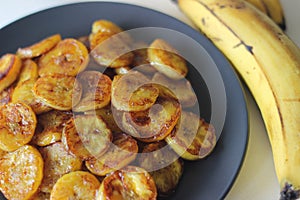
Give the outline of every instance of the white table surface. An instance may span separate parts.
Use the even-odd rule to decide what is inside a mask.
[[[245,159],[240,172],[233,186],[226,197],[227,200],[269,200],[278,199],[279,195],[279,187],[274,170],[274,168],[270,146],[262,119],[259,111],[251,95],[247,91],[246,96],[249,108],[250,122],[249,143]],[[34,12],[59,5],[61,5],[76,2],[83,2],[83,0],[30,0],[0,0],[0,28],[16,20]],[[300,46],[300,14],[299,10],[300,6],[300,0],[281,0],[283,5],[287,24],[287,29],[286,33]],[[189,20],[180,12],[176,5],[169,0],[110,0],[117,2],[123,2],[140,5],[160,11],[177,18],[189,24],[191,24]]]

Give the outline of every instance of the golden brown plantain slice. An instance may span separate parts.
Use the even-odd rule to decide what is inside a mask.
[[[34,112],[34,113],[39,114],[50,111],[52,108],[48,106],[39,99],[35,97],[32,90],[34,86],[35,82],[35,80],[31,79],[27,79],[29,80],[25,80],[18,84],[14,90],[12,96],[12,102],[16,103],[17,102],[22,102],[30,106]]]
[[[12,101],[12,96],[14,89],[16,85],[16,82],[15,82],[8,87],[1,91],[0,92],[0,106],[7,104]]]
[[[141,73],[136,71],[131,71],[125,75],[118,75],[114,77],[112,84],[112,90],[111,101],[114,107],[119,110],[126,111],[142,111],[147,109],[151,107],[155,102],[159,94],[159,90],[154,84],[149,84],[150,80],[145,76]]]
[[[1,92],[6,88],[10,86],[17,78],[19,74],[22,64],[21,59],[17,56],[13,54],[4,54],[0,59],[0,92]]]
[[[85,45],[77,40],[72,38],[68,38],[61,41],[50,51],[45,54],[40,58],[38,63],[39,67],[39,75],[42,76],[60,74],[71,76],[76,76],[77,74],[85,69],[89,61],[89,53]]]
[[[38,68],[37,63],[30,59],[27,59],[23,61],[22,64],[21,72],[20,72],[18,80],[18,84],[20,84],[25,81],[28,80],[36,80],[38,77]]]
[[[109,105],[103,108],[99,109],[98,109],[94,111],[89,111],[84,113],[87,114],[95,114],[99,116],[103,119],[107,126],[112,132],[113,133],[119,133],[123,131],[119,128],[119,127],[117,123],[111,108],[111,105]]]
[[[180,103],[183,108],[194,106],[197,101],[197,97],[189,81],[185,79],[177,80],[171,79],[167,77],[160,73],[155,73],[152,79],[153,82],[164,86],[168,88],[175,94],[178,99]]]
[[[82,88],[81,84],[77,81],[75,77],[70,76],[58,75],[47,75],[49,76],[40,77],[35,83],[33,88],[33,92],[35,96],[48,106],[58,110],[71,110],[73,105],[76,105],[79,101],[81,97],[82,92]]]
[[[86,161],[85,164],[88,170],[94,174],[101,176],[104,176],[116,170],[118,170],[124,167],[130,163],[136,158],[138,151],[138,146],[136,140],[134,139],[130,136],[124,133],[122,133],[114,135],[113,143],[104,155],[103,155],[98,158],[93,158]]]
[[[46,146],[61,140],[61,138],[62,132],[66,122],[73,116],[72,112],[67,111],[63,111],[53,110],[52,111],[42,114],[38,116],[38,125],[40,129],[40,130],[35,132],[35,134],[32,140],[32,143],[39,146]]]
[[[30,142],[34,134],[36,126],[37,121],[36,116],[32,109],[27,105],[21,102],[17,103],[9,103],[5,105],[0,108],[0,149],[7,151],[13,151],[26,144]]]
[[[62,142],[64,143],[66,149],[70,152],[83,160],[89,159],[93,157],[98,157],[102,155],[106,152],[110,145],[112,140],[112,132],[108,129],[106,124],[100,116],[92,115],[76,115],[75,117],[70,119],[66,124],[63,130],[62,138]]]
[[[92,27],[92,34],[98,33],[98,32],[111,34],[115,34],[123,32],[123,29],[116,24],[111,21],[102,19],[101,19],[93,22]],[[129,44],[133,41],[132,40],[131,36],[127,33],[123,33],[119,36],[121,36],[122,40],[128,44]]]
[[[32,58],[37,57],[47,52],[53,48],[60,40],[61,42],[61,37],[59,34],[55,34],[55,35],[50,36],[30,46],[22,48],[19,48],[17,51],[17,55],[21,57],[20,58],[24,59],[25,58]]]
[[[95,200],[97,190],[101,184],[95,176],[88,172],[80,171],[75,171],[77,172],[73,172],[66,174],[59,179],[54,186],[50,196],[50,200],[71,200],[69,199],[76,200]]]
[[[43,169],[44,163],[39,151],[30,145],[26,145],[21,147],[15,151],[5,154],[0,160],[0,189],[1,191],[7,199],[22,200],[26,200],[31,198],[35,193],[38,189],[43,177]]]
[[[140,166],[148,171],[154,180],[157,188],[158,194],[161,197],[166,197],[170,195],[174,192],[180,180],[183,173],[184,162],[178,156],[173,150],[168,147],[164,141],[157,142],[148,144],[143,148],[142,153],[140,158],[139,156],[139,162]]]
[[[155,39],[150,45],[148,49],[148,57],[149,61],[157,70],[170,78],[175,79],[179,79],[183,78],[187,75],[188,71],[188,69],[185,60],[180,56],[179,55],[176,49],[169,44],[164,40],[160,39]]]
[[[144,142],[152,142],[164,139],[168,135],[170,134],[173,128],[176,124],[180,117],[181,112],[181,108],[180,104],[178,100],[172,96],[164,93],[165,88],[164,90],[161,86],[160,92],[161,90],[160,95],[157,99],[154,105],[149,109],[144,111],[132,112],[124,112],[122,119],[122,127],[130,134],[140,140]]]
[[[99,189],[97,193],[97,200],[116,200],[114,199],[123,200],[155,200],[157,197],[157,190],[153,179],[147,171],[139,167],[133,166],[127,166],[122,170],[118,170],[106,176],[102,182]]]
[[[73,106],[73,111],[78,112],[83,112],[85,111],[98,109],[102,108],[106,106],[110,103],[111,95],[111,88],[112,82],[110,78],[106,75],[96,71],[85,71],[81,73],[77,76],[77,78],[78,82],[82,84],[83,92],[82,97],[79,103],[74,107]]]
[[[216,136],[214,127],[210,124],[206,122],[194,113],[188,112],[182,112],[180,123],[177,124],[169,136],[165,139],[175,152],[183,158],[187,160],[197,160],[205,157],[211,153],[214,148],[216,144]]]
[[[69,153],[69,152],[65,150],[64,146],[61,142],[57,142],[53,144],[48,146],[39,148],[39,150],[44,160],[45,165],[44,168],[44,177],[40,186],[40,190],[43,192],[50,193],[54,185],[61,176],[70,172],[80,170],[82,165],[82,160],[77,157]]]
[[[130,65],[132,61],[134,56],[129,46],[123,40],[120,34],[114,35],[112,33],[102,32],[96,32],[98,33],[94,33],[90,34],[89,38],[91,50],[91,54],[95,61],[99,64],[103,66],[114,68],[125,67]]]

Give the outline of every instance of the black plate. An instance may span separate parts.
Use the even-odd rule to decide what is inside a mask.
[[[202,160],[195,162],[186,162],[184,174],[178,188],[174,194],[170,199],[186,200],[195,199],[212,200],[223,199],[231,187],[238,173],[244,158],[248,139],[248,116],[243,92],[241,88],[241,84],[231,66],[221,53],[215,48],[213,44],[202,35],[185,24],[167,15],[142,7],[126,4],[106,2],[88,2],[61,6],[36,13],[19,20],[7,26],[0,30],[0,55],[9,52],[15,52],[18,47],[26,46],[55,33],[59,33],[64,37],[76,37],[89,34],[92,21],[102,18],[111,20],[125,29],[144,27],[162,27],[178,31],[192,38],[202,45],[214,61],[223,78],[226,94],[227,102],[227,107],[226,118],[223,130],[216,147],[210,156]],[[209,102],[209,98],[207,103],[200,105],[201,113],[206,117],[210,116],[210,109],[207,109]],[[191,80],[196,89],[197,94],[201,88],[197,89],[203,80],[190,75]],[[3,199],[0,194],[0,199]]]

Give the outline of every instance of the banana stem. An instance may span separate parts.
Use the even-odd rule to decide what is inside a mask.
[[[287,183],[285,183],[285,185],[281,192],[280,193],[280,200],[295,200],[299,198],[300,196],[300,190],[295,190],[291,184]]]

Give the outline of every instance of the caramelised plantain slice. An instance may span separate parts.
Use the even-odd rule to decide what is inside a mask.
[[[129,46],[123,40],[123,36],[122,38],[123,33],[115,35],[111,33],[103,32],[96,32],[98,33],[94,33],[90,34],[89,38],[91,50],[91,54],[95,61],[100,65],[113,68],[125,67],[130,65],[132,61],[134,56]]]
[[[151,107],[155,102],[159,94],[159,90],[154,84],[149,84],[150,80],[145,76],[141,73],[136,71],[131,71],[125,75],[118,75],[114,77],[112,84],[112,88],[111,101],[114,107],[119,110],[126,111],[142,111],[147,109]]]
[[[82,92],[82,88],[81,84],[77,81],[75,77],[71,76],[57,75],[46,75],[48,76],[41,77],[36,81],[33,88],[33,92],[35,96],[48,106],[58,110],[71,110],[73,105],[76,105],[79,101],[81,97]]]
[[[98,157],[102,155],[106,152],[110,145],[112,140],[112,134],[110,129],[108,129],[106,124],[100,116],[92,115],[76,115],[75,117],[70,119],[66,124],[63,130],[62,138],[62,142],[64,143],[66,149],[75,155],[83,160],[89,159],[93,157]]]
[[[19,76],[18,81],[18,85],[25,81],[30,80],[36,80],[38,77],[38,68],[37,63],[30,59],[25,59],[27,60],[23,60],[22,65],[22,67]]]
[[[171,79],[167,77],[160,73],[155,73],[153,77],[152,76],[152,80],[154,83],[162,85],[170,89],[175,95],[178,99],[180,103],[183,108],[190,107],[194,106],[197,101],[197,97],[189,81],[185,79],[177,80]]]
[[[111,95],[111,88],[112,82],[110,78],[106,75],[96,71],[85,71],[81,73],[77,76],[78,83],[79,82],[82,86],[83,90],[82,97],[79,103],[74,107],[73,106],[73,111],[78,112],[83,112],[85,111],[98,109],[102,108],[106,106],[110,103]]]
[[[37,117],[38,119],[38,125],[40,130],[36,131],[34,136],[32,140],[32,143],[39,146],[46,146],[61,140],[62,132],[66,122],[73,116],[72,112],[67,111],[63,111],[53,110],[46,113],[42,114]]]
[[[21,102],[16,103],[9,103],[5,105],[0,108],[0,149],[7,151],[13,151],[26,144],[30,142],[34,134],[36,126],[37,121],[36,116],[32,109],[27,105]]]
[[[124,133],[118,133],[120,134],[115,134],[113,139],[113,143],[104,155],[103,155],[98,158],[93,158],[86,161],[85,164],[88,170],[94,174],[101,176],[104,176],[116,170],[118,170],[124,167],[130,163],[136,158],[138,151],[138,146],[136,140],[134,139],[130,136]]]
[[[21,57],[20,58],[24,59],[27,58],[32,58],[37,57],[47,52],[57,45],[58,42],[61,41],[61,37],[59,34],[55,34],[55,35],[50,36],[30,46],[22,48],[19,48],[17,51],[17,55]]]
[[[35,193],[38,189],[43,177],[43,169],[44,163],[39,151],[30,145],[26,145],[21,147],[15,151],[5,154],[0,160],[0,189],[1,191],[7,199],[24,200],[30,199]]]
[[[155,39],[150,45],[148,49],[148,59],[149,61],[157,70],[170,78],[175,79],[179,79],[183,78],[187,75],[188,71],[188,69],[185,60],[181,57],[179,55],[176,49],[164,40],[162,39]]]
[[[205,157],[211,153],[214,148],[216,144],[216,136],[214,127],[210,124],[204,121],[205,120],[200,118],[196,114],[189,112],[182,112],[181,118],[179,123],[175,127],[169,136],[165,138],[165,139],[175,152],[183,158],[189,160],[196,160],[201,159]]]
[[[100,32],[102,33],[115,34],[123,32],[123,29],[119,26],[113,22],[108,20],[103,19],[99,19],[99,20],[94,21],[92,25],[92,31],[91,29],[92,34],[98,33]],[[133,41],[132,40],[131,36],[127,33],[123,33],[119,36],[121,36],[122,40],[128,44],[129,44]]]
[[[79,41],[72,38],[68,38],[61,41],[51,50],[45,54],[41,56],[38,63],[39,69],[39,75],[42,76],[58,74],[61,74],[69,76],[76,76],[77,74],[85,69],[89,61],[89,53],[85,45]]]
[[[182,159],[177,157],[179,156],[172,150],[168,147],[164,141],[161,141],[153,143],[147,144],[143,149],[141,155],[138,160],[140,166],[148,171],[154,180],[156,185],[159,197],[166,197],[171,195],[175,190],[180,180],[183,173],[184,163]]]
[[[23,102],[31,107],[34,112],[34,113],[39,114],[47,112],[51,110],[52,110],[52,108],[48,106],[43,102],[39,99],[35,97],[32,90],[34,86],[35,82],[35,80],[33,79],[29,79],[21,82],[16,86],[12,94],[12,102],[16,103],[17,102]]]
[[[57,142],[53,144],[48,146],[39,148],[39,150],[43,158],[45,164],[44,169],[44,177],[40,186],[41,191],[46,193],[50,193],[54,185],[61,176],[70,172],[80,170],[82,165],[82,160],[77,157],[71,154],[67,151],[65,150],[64,146],[61,142]]]
[[[144,111],[134,112],[124,112],[122,118],[122,126],[126,131],[126,132],[140,140],[144,142],[152,142],[164,139],[168,135],[170,134],[173,128],[176,124],[180,117],[181,111],[181,107],[179,101],[173,96],[168,94],[168,90],[162,87],[160,89],[160,95],[157,99],[154,105],[149,109]]]
[[[73,172],[66,174],[59,179],[54,186],[52,192],[51,190],[50,200],[68,200],[72,199],[77,200],[95,200],[97,190],[101,184],[95,176],[88,172],[80,171],[75,171],[77,172]]]
[[[4,54],[0,59],[0,92],[1,92],[6,88],[10,86],[17,78],[19,74],[22,64],[21,59],[17,56],[13,54]]]
[[[129,199],[134,200],[155,200],[157,196],[157,190],[153,179],[147,171],[142,168],[134,166],[127,166],[121,170],[117,170],[106,176],[102,182],[99,189],[97,193],[97,200],[103,200],[112,199],[125,200]]]

